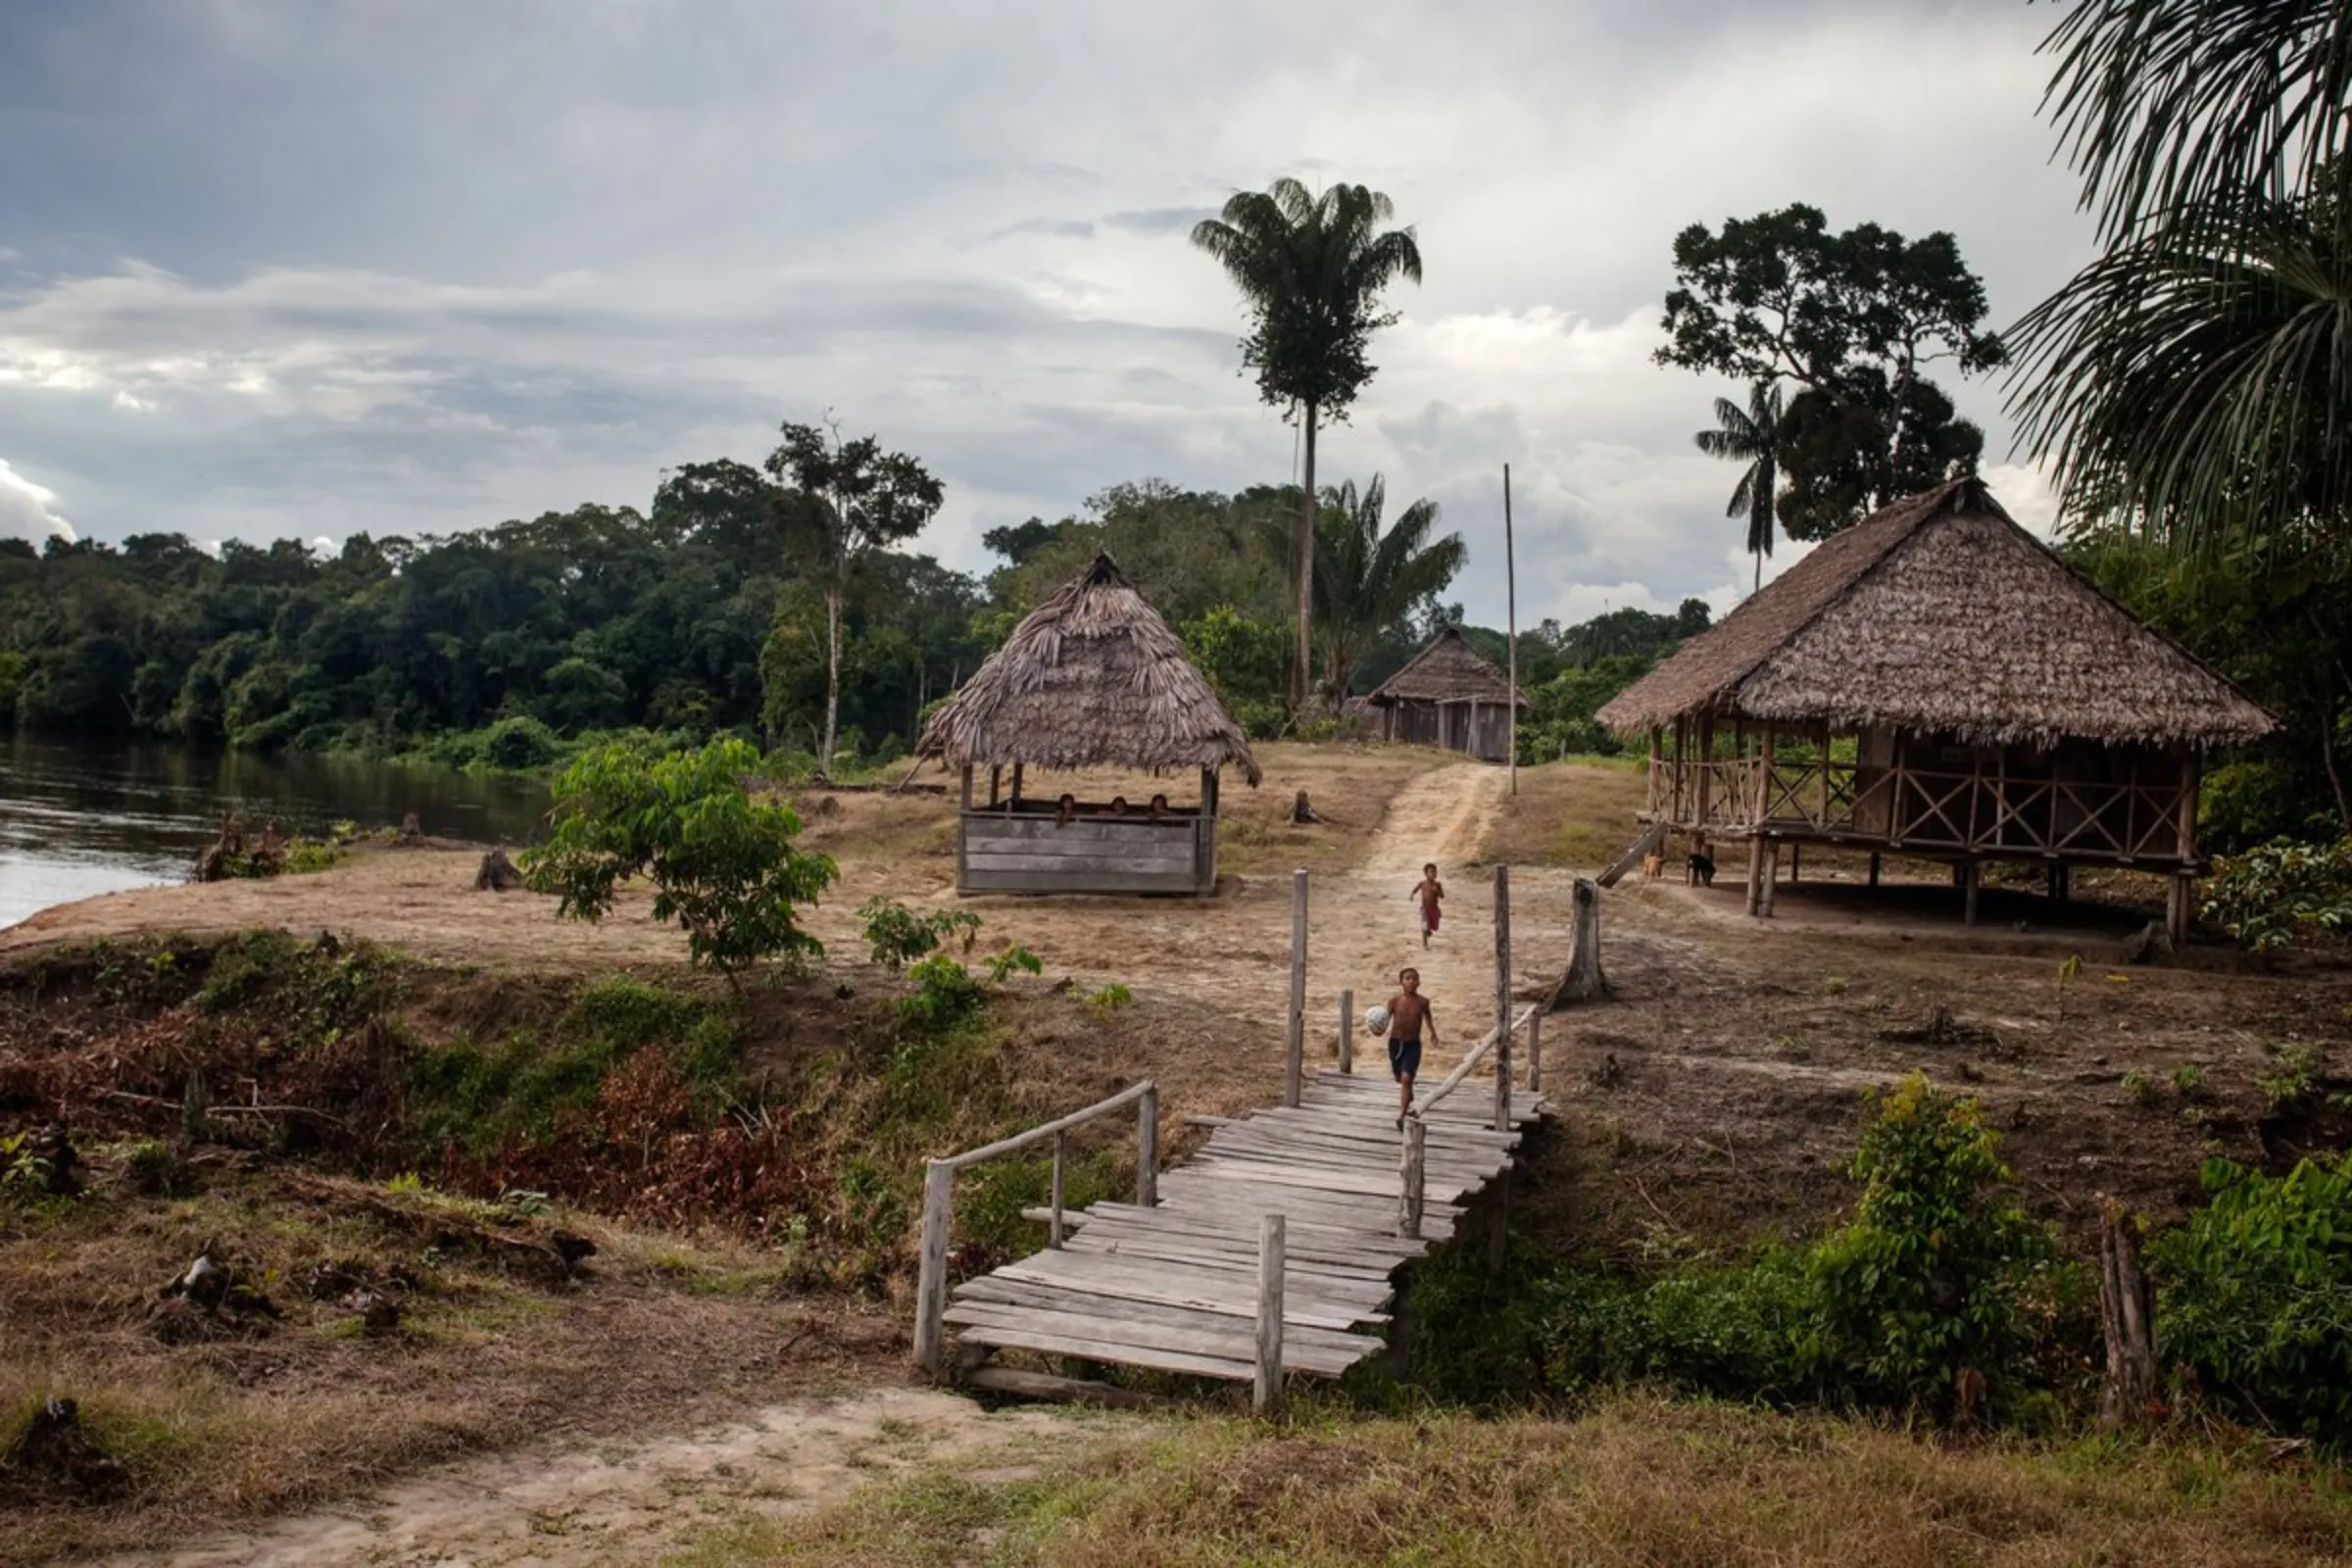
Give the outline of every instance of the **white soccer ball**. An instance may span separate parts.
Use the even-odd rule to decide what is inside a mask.
[[[1364,1024],[1368,1033],[1376,1037],[1385,1034],[1391,1021],[1391,1015],[1386,1005],[1376,1004],[1367,1010],[1364,1016]]]

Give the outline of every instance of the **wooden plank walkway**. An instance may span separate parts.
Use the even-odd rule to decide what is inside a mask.
[[[1198,1154],[1157,1178],[1156,1204],[1104,1203],[1065,1216],[1065,1242],[955,1288],[944,1316],[963,1347],[1025,1350],[1245,1382],[1254,1377],[1261,1215],[1285,1215],[1282,1361],[1290,1373],[1336,1377],[1383,1348],[1397,1268],[1452,1235],[1468,1200],[1512,1165],[1526,1129],[1545,1111],[1541,1095],[1516,1090],[1508,1130],[1494,1130],[1491,1086],[1480,1084],[1425,1108],[1424,1203],[1419,1237],[1399,1234],[1401,1134],[1396,1123],[1396,1086],[1387,1078],[1325,1071],[1303,1087],[1299,1102],[1218,1123]]]

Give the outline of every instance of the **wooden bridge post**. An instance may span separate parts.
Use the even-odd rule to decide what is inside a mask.
[[[1505,1133],[1511,1127],[1512,1058],[1510,906],[1508,864],[1496,865],[1494,889],[1494,988],[1495,1054],[1494,1128]]]
[[[1055,1132],[1051,1186],[1051,1216],[1049,1224],[1049,1249],[1059,1250],[1063,1247],[1064,1223],[1065,1168],[1067,1149],[1067,1132]]]
[[[1284,1287],[1286,1221],[1282,1213],[1261,1214],[1253,1389],[1253,1412],[1260,1416],[1270,1416],[1279,1412],[1283,1389]]]
[[[1158,1160],[1158,1098],[1155,1080],[1147,1083],[1139,1101],[1139,1156],[1137,1201],[1139,1206],[1149,1208],[1156,1205],[1156,1171]]]
[[[928,1375],[938,1375],[947,1292],[946,1271],[955,1171],[953,1162],[932,1159],[927,1163],[919,1262],[913,1354],[917,1366]]]
[[[1541,1031],[1544,1006],[1540,1003],[1530,1014],[1528,1047],[1529,1058],[1528,1076],[1531,1093],[1540,1095],[1542,1090],[1542,1054]]]
[[[1398,1234],[1408,1239],[1418,1239],[1421,1234],[1425,1198],[1426,1126],[1418,1111],[1405,1115],[1405,1133],[1400,1155],[1399,1186]]]
[[[1308,871],[1300,867],[1294,872],[1291,988],[1283,1105],[1296,1109],[1300,1103],[1304,1032],[1305,984],[1308,912]]]
[[[1339,1072],[1344,1075],[1352,1075],[1353,993],[1351,989],[1343,989],[1340,996],[1338,1045],[1337,1052]]]

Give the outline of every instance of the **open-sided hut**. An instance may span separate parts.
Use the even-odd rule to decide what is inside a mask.
[[[1874,881],[1882,851],[1950,861],[1974,922],[1980,865],[1988,859],[2044,863],[2055,896],[2075,863],[2127,866],[2170,875],[2169,926],[2183,937],[2200,861],[2194,836],[2201,754],[2267,735],[2276,721],[2228,681],[2147,627],[2013,521],[1973,476],[1900,501],[1833,538],[1603,708],[1597,717],[1620,735],[1648,734],[1650,764],[1644,820],[1700,841],[1748,845],[1748,912],[1769,914],[1782,843],[1823,843],[1869,850]]]
[[[1262,776],[1243,734],[1166,623],[1107,555],[1099,555],[1086,571],[1049,597],[933,717],[918,744],[918,756],[939,758],[961,774],[956,885],[961,892],[1207,893],[1214,889],[1220,774],[1231,763],[1254,786]],[[1078,802],[1063,793],[1024,795],[1025,769],[1074,770],[1115,766],[1153,773],[1198,770],[1199,794],[1195,800],[1155,805],[1153,801]],[[987,800],[975,799],[975,770],[989,771]]]
[[[1524,703],[1513,691],[1506,673],[1473,650],[1455,626],[1441,629],[1417,654],[1365,700],[1381,714],[1381,736],[1386,741],[1427,745],[1464,753],[1494,763],[1510,760],[1513,702]]]

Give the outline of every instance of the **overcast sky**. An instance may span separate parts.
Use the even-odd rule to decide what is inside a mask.
[[[985,566],[984,527],[1074,513],[1103,485],[1147,476],[1226,491],[1292,472],[1295,434],[1239,374],[1237,297],[1185,232],[1232,192],[1284,174],[1372,183],[1418,232],[1427,283],[1402,287],[1352,421],[1323,441],[1320,478],[1388,476],[1391,497],[1433,496],[1472,546],[1459,596],[1477,620],[1501,622],[1500,466],[1512,464],[1523,622],[1703,595],[1727,609],[1748,580],[1740,524],[1721,515],[1737,473],[1690,445],[1724,385],[1651,364],[1676,230],[1807,200],[1842,225],[1953,230],[2005,323],[2083,261],[2090,236],[2036,109],[2053,8],[1997,0],[1591,0],[1570,4],[919,4],[609,0],[6,0],[0,39],[0,533],[181,531],[201,540],[443,532],[590,501],[646,506],[662,467],[723,456],[758,463],[782,419],[839,418],[921,457],[947,483],[950,503],[922,545],[961,567]],[[1990,479],[2021,518],[2048,517],[2037,476],[2010,468],[1996,386],[1950,387],[1987,430]]]

